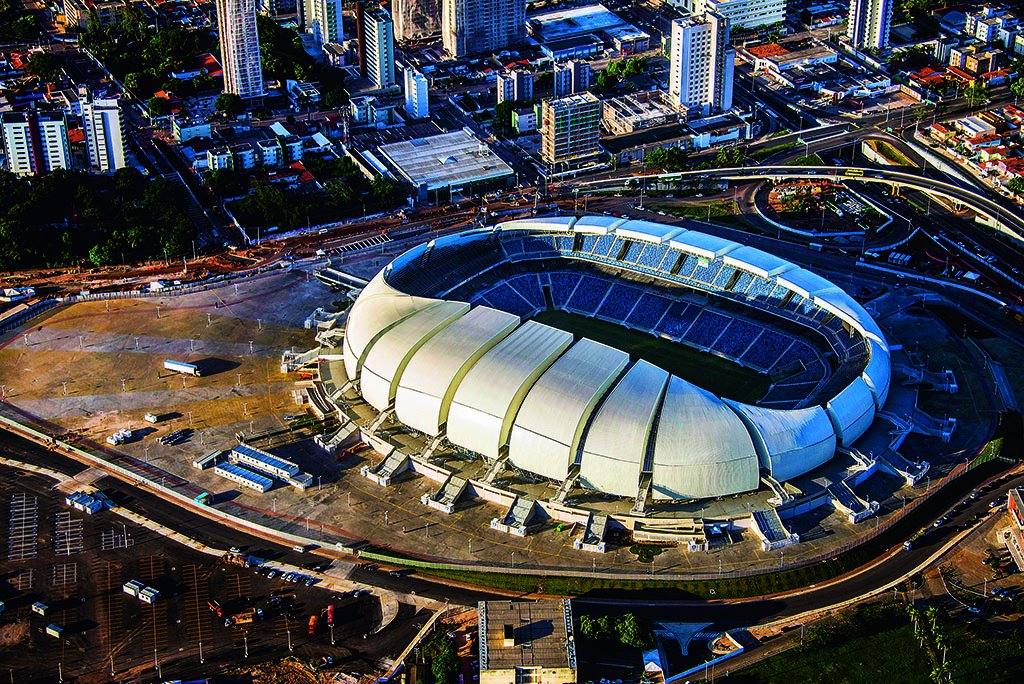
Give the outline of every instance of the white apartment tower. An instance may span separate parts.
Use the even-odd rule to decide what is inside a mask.
[[[362,10],[362,36],[363,42],[362,49],[365,62],[366,75],[380,89],[391,87],[395,84],[394,41],[393,23],[391,17],[387,11],[378,6],[372,6]]]
[[[441,30],[441,0],[392,0],[391,4],[396,40],[408,40],[417,39],[438,34]]]
[[[44,173],[58,169],[69,169],[70,165],[66,117],[63,112],[48,111],[44,112],[7,112],[0,115],[0,135],[7,158],[7,170],[16,175],[23,176]]]
[[[732,105],[735,54],[729,43],[729,28],[727,20],[712,12],[701,16],[686,17],[672,21],[669,92],[674,99],[705,116],[730,109]]]
[[[587,90],[591,86],[592,72],[591,67],[587,62],[580,60],[571,60],[566,62],[556,64],[554,68],[554,77],[553,81],[554,97],[558,98]]]
[[[429,117],[429,86],[426,77],[419,71],[407,68],[404,73],[405,99],[405,109],[408,116],[413,119],[423,119]]]
[[[264,90],[256,20],[256,0],[216,0],[218,27],[224,76],[224,92],[237,94],[244,99],[253,99],[263,97]]]
[[[671,0],[669,4],[679,9],[685,14],[691,14],[702,15],[708,12],[713,12],[727,19],[732,29],[751,28],[782,23],[786,18],[787,0]]]
[[[312,34],[320,45],[328,43],[340,43],[344,41],[343,20],[343,0],[305,0],[304,10],[306,14],[304,20],[307,32]]]
[[[883,49],[889,46],[892,11],[892,0],[850,0],[847,32],[851,45],[855,48],[861,50]]]
[[[124,125],[119,99],[93,99],[87,87],[82,87],[80,91],[80,99],[82,114],[82,124],[90,166],[104,173],[111,173],[126,166]]]
[[[525,39],[525,0],[442,0],[442,36],[444,49],[452,56],[459,57],[469,54],[495,52],[520,43]]]

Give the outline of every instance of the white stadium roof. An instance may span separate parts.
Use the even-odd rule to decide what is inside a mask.
[[[828,414],[832,421],[840,445],[848,446],[858,439],[868,428],[874,419],[875,407],[875,401],[867,384],[862,377],[858,377],[826,404]]]
[[[436,333],[469,310],[469,303],[446,301],[423,309],[407,317],[380,336],[366,355],[360,376],[360,391],[366,401],[382,412],[389,408],[395,396],[401,376],[412,355]]]
[[[580,475],[583,484],[597,490],[624,496],[632,496],[636,494],[655,418],[670,375],[664,370],[640,359],[614,387],[596,412],[586,437]]]
[[[573,341],[570,333],[534,322],[529,321],[489,351],[469,370],[456,392],[450,409],[447,427],[447,437],[452,443],[493,459],[498,457],[500,448],[507,442],[513,419],[527,392],[536,380]]]
[[[351,379],[357,378],[367,351],[374,342],[392,326],[416,311],[436,305],[438,301],[432,299],[412,296],[399,292],[386,283],[382,273],[378,273],[363,290],[349,313],[344,342],[344,354],[346,374]]]
[[[564,479],[575,456],[586,423],[598,402],[629,362],[629,356],[624,352],[587,339],[582,339],[555,362],[540,378],[526,396],[513,425],[509,449],[509,460],[519,468],[557,480]]]
[[[736,410],[754,437],[754,444],[758,454],[761,467],[768,469],[773,478],[782,482],[822,465],[833,457],[836,449],[836,434],[825,410],[819,406],[796,410],[778,410],[742,404],[729,401],[730,405]]]
[[[519,316],[480,305],[429,339],[410,360],[401,378],[395,399],[396,415],[401,422],[429,435],[436,436],[447,419],[451,401],[459,384],[470,367],[484,354],[517,328],[520,322]]]
[[[661,411],[653,457],[653,498],[658,499],[685,499],[721,496],[756,489],[759,481],[758,460],[751,437],[743,423],[730,407],[714,395],[674,375],[669,383]]]
[[[650,472],[653,499],[685,499],[723,496],[758,488],[759,466],[781,482],[805,474],[832,458],[837,444],[849,446],[866,431],[885,402],[891,381],[889,350],[879,326],[855,299],[826,279],[765,252],[718,237],[649,222],[602,216],[525,219],[438,239],[400,255],[365,287],[347,317],[344,350],[347,377],[356,380],[365,400],[380,411],[394,405],[399,421],[430,436],[443,433],[451,443],[492,460],[506,452],[516,468],[557,480],[564,479],[577,461],[582,485],[620,496],[636,496],[639,477]],[[723,261],[806,297],[836,315],[866,339],[868,358],[860,375],[822,405],[798,410],[769,409],[725,400],[642,360],[629,367],[627,354],[584,338],[575,344],[570,333],[490,308],[403,293],[387,283],[392,274],[406,275],[391,282],[414,283],[426,250],[466,244],[478,250],[482,238],[509,231],[549,234],[611,234],[624,239],[665,244],[684,253]]]

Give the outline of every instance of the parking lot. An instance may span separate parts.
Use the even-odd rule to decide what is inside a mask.
[[[276,573],[237,565],[178,546],[144,528],[135,527],[108,511],[89,516],[64,506],[64,493],[52,489],[52,481],[0,468],[0,495],[9,515],[9,555],[0,562],[0,598],[7,608],[0,616],[0,678],[14,682],[46,680],[111,681],[174,679],[209,675],[245,664],[292,655],[307,663],[323,665],[328,659],[345,673],[363,674],[375,671],[384,656],[396,654],[425,619],[406,606],[394,625],[378,635],[372,633],[381,620],[378,599],[369,593],[339,595],[303,581],[289,581]],[[151,605],[123,592],[123,584],[134,579],[161,592],[158,600]],[[275,555],[267,549],[247,548],[242,551],[265,559]],[[49,624],[63,628],[59,641],[45,632]],[[31,608],[36,602],[46,605],[45,610]],[[328,606],[333,606],[331,621],[327,618]],[[317,618],[311,631],[310,618]]]

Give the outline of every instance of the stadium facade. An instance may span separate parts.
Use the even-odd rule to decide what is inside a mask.
[[[435,239],[400,255],[365,286],[348,315],[343,345],[345,374],[367,403],[426,436],[438,437],[491,463],[499,459],[525,473],[629,498],[645,491],[656,501],[720,497],[757,489],[764,475],[782,483],[820,467],[867,430],[887,398],[891,373],[888,345],[878,325],[853,298],[824,278],[766,252],[700,232],[642,221],[593,216],[524,219]],[[605,320],[720,356],[770,376],[772,389],[755,405],[722,398],[645,360],[632,361],[628,353],[530,319],[542,310],[561,310]]]

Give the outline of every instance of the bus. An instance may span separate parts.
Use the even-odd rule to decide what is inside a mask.
[[[844,175],[849,176],[864,176],[864,169],[853,168],[844,170]]]
[[[192,499],[195,503],[203,505],[209,505],[213,502],[213,497],[211,493],[207,492],[203,492]]]

